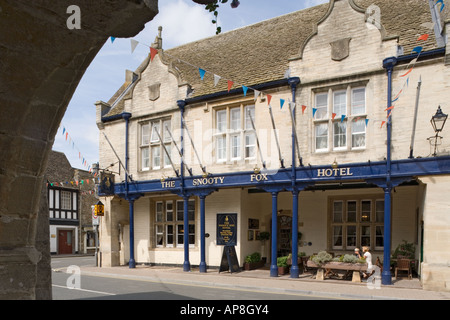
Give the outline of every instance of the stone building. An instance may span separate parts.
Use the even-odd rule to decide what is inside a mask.
[[[92,212],[91,208],[97,201],[94,190],[95,183],[93,175],[89,172],[81,169],[72,168],[64,153],[53,151],[50,154],[46,174],[48,198],[50,237],[50,250],[51,254],[58,254],[93,253],[95,249],[95,231],[92,225]]]
[[[180,265],[187,272],[194,264],[204,273],[208,268],[221,266],[224,242],[232,241],[239,264],[250,254],[258,250],[270,265],[270,276],[277,276],[276,257],[290,253],[295,258],[300,251],[308,255],[324,250],[338,255],[353,252],[355,247],[369,246],[373,256],[383,262],[382,282],[386,285],[392,284],[390,264],[394,250],[405,241],[415,247],[415,269],[426,289],[449,290],[450,201],[443,196],[450,187],[450,166],[448,128],[436,134],[429,121],[439,107],[449,113],[449,48],[445,39],[450,25],[434,1],[331,0],[324,4],[168,50],[163,50],[163,36],[159,34],[147,58],[135,72],[127,71],[125,83],[108,102],[97,101],[97,124],[100,130],[100,196],[105,205],[105,216],[101,224],[102,266],[138,263]],[[257,239],[262,231],[270,232],[270,242],[263,243]],[[226,219],[232,239],[224,237],[223,226]],[[299,269],[294,263],[290,276],[298,277]],[[117,163],[114,174],[103,169]],[[440,143],[435,151],[429,142]]]

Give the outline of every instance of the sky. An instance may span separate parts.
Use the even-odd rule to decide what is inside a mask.
[[[107,41],[89,66],[79,84],[69,104],[55,138],[53,150],[65,153],[72,167],[87,170],[99,160],[98,151],[99,131],[96,124],[96,118],[95,101],[108,101],[124,82],[126,69],[134,71],[148,55],[149,50],[148,46],[153,42],[158,33],[158,27],[162,26],[163,49],[168,49],[201,39],[215,36],[216,26],[210,21],[215,17],[201,5],[196,4],[191,0],[159,0],[159,13],[154,19],[146,24],[144,29],[137,35],[131,38],[117,38],[113,41]],[[231,8],[229,0],[227,4],[223,4],[219,7],[218,24],[222,29],[222,33],[313,6],[329,2],[325,0],[240,0],[240,5],[236,8]],[[140,44],[131,52],[130,39],[137,40]]]

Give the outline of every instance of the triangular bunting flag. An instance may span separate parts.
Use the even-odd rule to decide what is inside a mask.
[[[157,53],[158,55],[158,50],[152,47],[150,47],[151,61],[151,63],[156,55]]]
[[[220,81],[221,77],[215,74],[214,75],[214,86],[217,86],[218,82]]]
[[[382,129],[383,125],[387,122],[384,121],[382,121],[380,129],[381,127]]]
[[[395,107],[393,106],[390,107],[384,110],[385,111],[391,110]]]
[[[336,113],[332,113],[332,120],[334,120],[337,114]]]
[[[256,101],[260,93],[260,91],[256,90],[254,90],[254,101]]]
[[[203,69],[199,68],[199,72],[200,74],[201,80],[203,80],[206,73],[207,72]]]
[[[247,94],[248,87],[244,86],[242,86],[243,92],[245,97]]]
[[[289,79],[291,74],[291,71],[289,67],[285,72],[284,77],[284,78]]]
[[[308,106],[303,105],[302,106],[302,113],[303,115],[305,111],[307,107]]]
[[[418,59],[419,58],[414,58],[416,59],[411,60],[408,65],[408,66],[413,65],[414,66]]]
[[[410,68],[406,73],[400,76],[400,77],[404,77],[410,73],[412,72],[413,68]]]
[[[116,38],[111,36],[110,39],[111,39],[111,43],[113,43]]]
[[[267,95],[268,104],[270,104],[272,96],[268,94]]]
[[[131,53],[133,53],[139,42],[137,40],[131,39],[130,38],[131,49]]]
[[[228,82],[228,93],[230,91],[234,83],[234,82],[230,80],[226,81]]]
[[[423,48],[420,46],[415,47],[412,51],[413,52],[418,52],[416,53],[420,54]]]
[[[417,40],[417,41],[424,40],[422,41],[427,41],[429,37],[429,34],[423,34],[425,35],[421,35]]]
[[[314,108],[312,109],[313,113],[313,119],[315,115],[315,114],[317,110],[318,109]]]
[[[369,119],[365,119],[365,121],[366,127],[368,125],[369,121]]]
[[[347,115],[341,115],[341,123],[345,120],[346,116]]]
[[[285,102],[285,100],[284,99],[280,99],[280,108],[281,110],[283,106]]]

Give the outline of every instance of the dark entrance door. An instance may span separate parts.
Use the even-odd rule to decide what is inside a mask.
[[[59,230],[58,233],[58,253],[61,254],[72,254],[73,252],[72,241],[72,237],[73,233],[72,230]]]
[[[277,227],[278,225],[278,256],[285,256],[289,255],[292,251],[291,241],[292,237],[292,216],[282,215],[278,217],[278,222]]]

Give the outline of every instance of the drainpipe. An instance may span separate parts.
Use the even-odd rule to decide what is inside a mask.
[[[392,285],[392,278],[390,270],[391,235],[391,192],[392,188],[391,177],[391,148],[392,126],[392,117],[390,116],[387,120],[387,150],[386,165],[387,169],[386,176],[386,184],[384,190],[385,195],[384,198],[384,254],[383,261],[382,284],[385,285]],[[392,73],[397,61],[396,57],[385,58],[383,62],[383,66],[387,71],[388,80],[387,97],[387,107],[390,108],[392,101]],[[388,114],[391,110],[387,110]]]
[[[292,131],[292,182],[291,180],[292,188],[293,199],[292,220],[292,265],[290,273],[291,278],[299,278],[298,257],[298,198],[299,192],[296,185],[296,137],[295,126],[293,126]],[[289,83],[291,87],[292,93],[292,100],[295,104],[296,98],[296,92],[297,86],[300,82],[299,77],[289,78]],[[296,107],[294,103],[293,112],[293,119],[295,120],[296,111]],[[301,163],[298,165],[302,165]]]
[[[180,110],[181,115],[180,121],[181,125],[180,142],[181,163],[180,172],[180,189],[184,202],[184,210],[183,214],[184,222],[184,256],[183,271],[190,272],[189,251],[189,231],[188,208],[188,202],[189,196],[185,194],[184,177],[184,123],[183,121],[186,102],[183,100],[178,100],[177,104]]]

